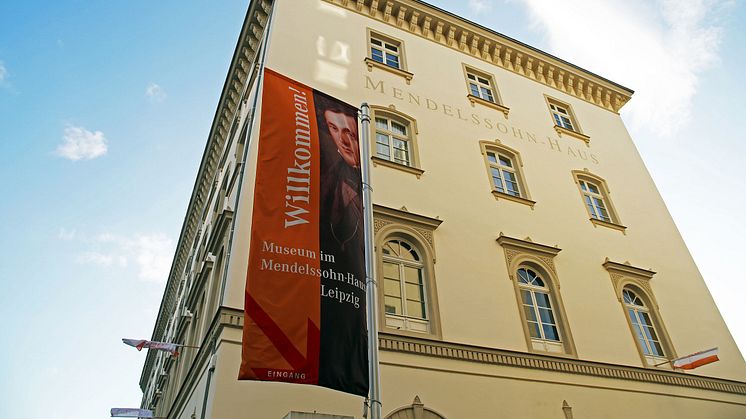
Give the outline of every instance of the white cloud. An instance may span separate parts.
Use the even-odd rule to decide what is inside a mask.
[[[2,84],[5,80],[8,75],[8,73],[7,69],[2,61],[0,61],[0,84]]]
[[[473,14],[478,15],[491,10],[493,5],[491,0],[469,0],[468,4],[469,8]]]
[[[77,234],[75,229],[69,230],[67,230],[67,229],[63,227],[59,229],[58,235],[58,239],[67,241],[75,239],[76,235]]]
[[[83,159],[88,160],[96,158],[106,154],[108,149],[107,141],[104,135],[101,131],[92,132],[82,127],[69,126],[64,129],[63,143],[59,145],[56,151],[59,156],[75,161]]]
[[[76,258],[76,263],[83,264],[110,267],[127,267],[132,264],[137,270],[137,277],[143,281],[163,283],[167,280],[175,248],[173,240],[164,234],[160,233],[143,234],[139,233],[132,236],[125,236],[106,232],[91,236],[75,233],[61,228],[58,237],[62,240],[71,240],[75,238],[93,248],[78,254]]]
[[[567,0],[560,2],[549,0],[523,0],[529,11],[537,28],[544,30],[552,53],[582,67],[636,90],[633,100],[624,109],[634,125],[646,128],[661,136],[672,136],[688,122],[700,74],[718,62],[721,31],[713,14],[727,6],[728,2],[721,0],[659,0],[653,3],[642,0],[601,0],[590,2],[579,0]]]
[[[138,277],[144,280],[158,282],[164,282],[167,280],[173,256],[174,248],[174,244],[172,240],[163,234],[152,234],[150,235],[137,235],[133,241],[132,246],[134,250],[135,258],[139,270]]]
[[[159,85],[155,83],[149,83],[145,90],[146,96],[153,102],[161,102],[166,99],[167,95],[164,89]]]
[[[110,267],[116,265],[124,268],[127,264],[127,259],[124,255],[106,254],[94,251],[88,251],[82,253],[77,256],[76,261],[80,264],[88,264],[106,267]]]

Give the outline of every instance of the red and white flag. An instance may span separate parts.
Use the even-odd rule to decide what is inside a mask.
[[[157,350],[161,350],[169,352],[174,356],[178,356],[178,352],[177,349],[179,345],[172,343],[158,342],[139,339],[131,339],[123,338],[122,341],[126,344],[136,348],[139,352],[144,348],[152,349]]]
[[[713,348],[708,350],[702,351],[672,360],[674,368],[677,368],[687,370],[693,369],[719,360],[718,355],[718,348]]]
[[[134,408],[111,408],[111,417],[121,417],[144,418],[154,418],[153,412],[151,410]]]

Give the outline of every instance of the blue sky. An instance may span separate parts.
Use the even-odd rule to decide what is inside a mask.
[[[0,193],[0,210],[5,232],[0,240],[0,318],[5,319],[0,356],[0,417],[48,418],[94,418],[107,416],[110,406],[138,406],[141,395],[137,384],[145,355],[122,346],[120,337],[150,337],[168,270],[214,112],[248,2],[235,0],[178,2],[102,1],[0,2]],[[637,90],[622,115],[742,351],[746,348],[745,276],[737,261],[743,258],[746,225],[741,217],[746,200],[741,179],[746,178],[746,137],[735,123],[746,115],[743,47],[746,43],[743,2],[708,0],[656,1],[442,0],[431,2]]]

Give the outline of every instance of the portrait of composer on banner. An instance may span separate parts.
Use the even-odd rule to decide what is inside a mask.
[[[367,365],[367,340],[365,314],[364,216],[362,202],[362,187],[357,109],[318,92],[313,92],[319,134],[321,173],[319,242],[324,256],[321,261],[321,269],[336,272],[330,278],[321,278],[322,295],[321,318],[322,330],[331,331],[336,335],[351,340],[342,345],[332,345],[330,340],[321,339],[320,358],[320,384],[326,380],[352,379],[349,383],[322,383],[330,388],[345,388],[356,385],[367,388],[367,370],[360,370],[360,365]],[[350,370],[366,374],[359,377],[349,377]],[[343,360],[351,363],[345,366]]]

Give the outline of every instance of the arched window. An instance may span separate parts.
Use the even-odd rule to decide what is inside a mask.
[[[382,332],[416,336],[428,335],[429,338],[442,339],[437,294],[437,282],[435,278],[435,232],[442,220],[409,212],[405,208],[397,209],[374,205],[374,224],[377,286],[379,306],[378,314]]]
[[[577,358],[569,321],[565,312],[560,291],[560,278],[553,259],[562,250],[556,247],[503,235],[499,235],[497,241],[504,249],[509,277],[514,286],[517,306],[528,351],[542,353],[563,354]]]
[[[623,291],[623,301],[627,314],[638,344],[645,357],[650,361],[657,363],[667,359],[662,342],[656,330],[652,314],[641,297],[627,287]]]
[[[543,341],[556,342],[561,342],[561,339],[554,312],[550,289],[547,286],[542,278],[534,271],[525,267],[520,267],[517,272],[518,285],[520,290],[522,306],[529,332],[531,338]]]
[[[428,331],[428,311],[424,277],[424,267],[420,252],[409,242],[399,239],[387,241],[382,248],[383,270],[384,306],[388,325],[395,325],[402,324],[406,329],[424,331]]]

